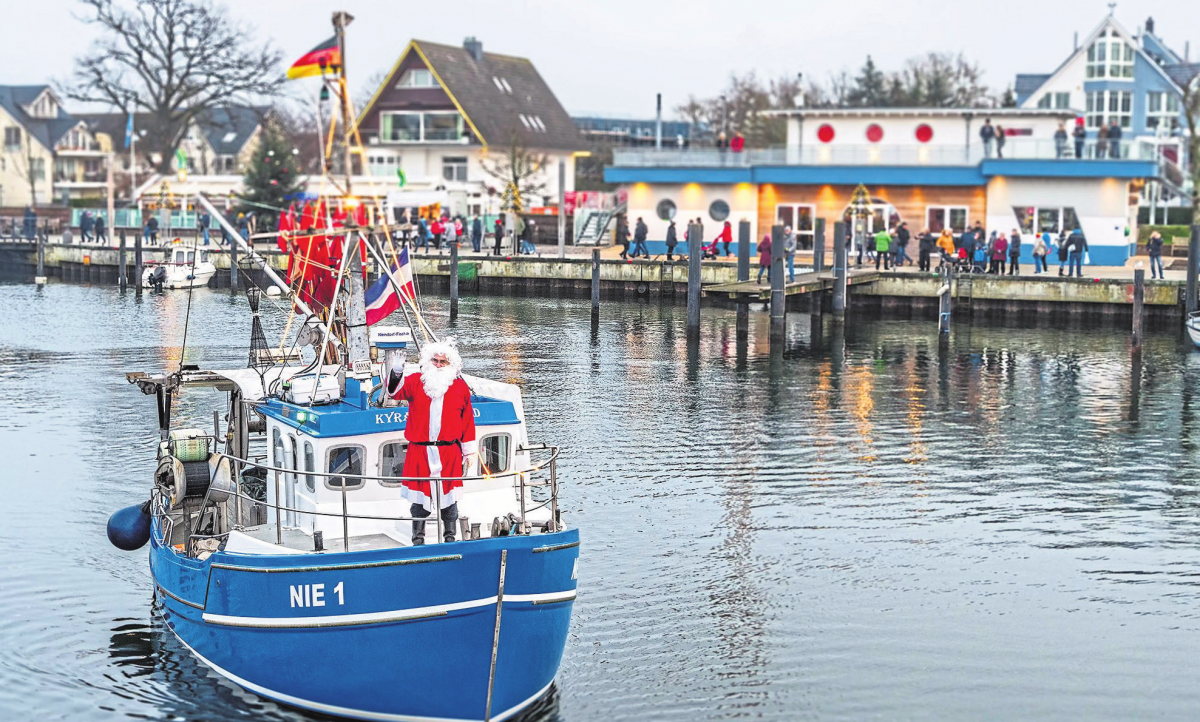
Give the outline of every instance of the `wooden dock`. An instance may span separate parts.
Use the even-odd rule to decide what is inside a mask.
[[[746,302],[766,301],[770,299],[771,288],[769,284],[763,284],[752,281],[707,285],[703,287],[703,295],[710,297],[725,297],[730,300]],[[798,273],[794,282],[785,283],[784,289],[785,295],[789,296],[823,292],[832,288],[835,274],[831,271]],[[848,275],[847,283],[851,286],[870,284],[880,279],[880,272],[873,270],[852,270]]]

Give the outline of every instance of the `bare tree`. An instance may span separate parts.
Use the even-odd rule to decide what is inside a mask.
[[[293,148],[298,150],[297,159],[301,173],[321,174],[324,159],[323,136],[319,131],[317,117],[312,104],[296,103],[277,103],[272,107],[270,115],[279,130]],[[330,120],[327,116],[324,121],[326,131]]]
[[[492,152],[482,159],[481,163],[485,171],[503,185],[501,191],[503,199],[502,210],[520,213],[528,208],[527,198],[542,193],[545,189],[545,175],[543,171],[549,164],[548,156],[529,150],[525,145],[520,133],[515,131],[510,134],[509,143],[498,153]]]
[[[1200,225],[1200,63],[1184,66],[1182,77],[1177,79],[1183,91],[1182,103],[1187,129],[1188,167],[1191,183],[1192,225]],[[1194,258],[1190,262],[1196,262]]]
[[[254,30],[231,19],[223,8],[200,0],[80,0],[89,10],[85,22],[99,26],[103,33],[86,55],[77,59],[72,80],[64,87],[65,95],[78,101],[108,104],[124,113],[139,112],[149,114],[149,122],[138,145],[149,158],[156,155],[159,172],[170,172],[173,155],[189,124],[198,116],[216,107],[251,104],[254,98],[276,94],[283,79],[279,68],[280,54],[268,42],[258,46],[247,41],[255,36]]]

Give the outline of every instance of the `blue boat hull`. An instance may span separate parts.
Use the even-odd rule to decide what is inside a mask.
[[[493,538],[431,546],[332,554],[271,556],[218,553],[200,562],[161,546],[152,534],[151,567],[166,623],[193,652],[216,671],[249,690],[283,703],[339,716],[380,720],[485,720],[489,712],[488,694],[499,605],[499,631],[489,718],[502,720],[537,700],[552,684],[566,643],[576,585],[578,530],[547,534]]]

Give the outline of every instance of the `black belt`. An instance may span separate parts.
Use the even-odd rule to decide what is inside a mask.
[[[461,442],[455,440],[453,441],[439,441],[417,442],[409,442],[416,445],[427,446],[434,446],[439,447],[457,445]]]

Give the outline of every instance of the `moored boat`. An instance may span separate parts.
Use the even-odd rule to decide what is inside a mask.
[[[164,261],[150,261],[145,264],[140,282],[144,288],[165,289],[176,289],[204,287],[216,272],[216,268],[205,248],[192,243],[186,243],[177,239],[164,249],[166,257]]]

